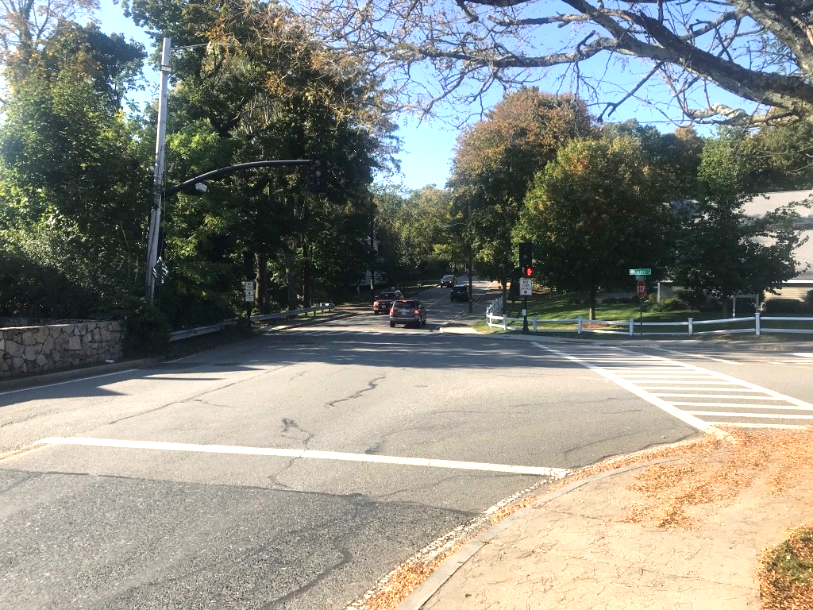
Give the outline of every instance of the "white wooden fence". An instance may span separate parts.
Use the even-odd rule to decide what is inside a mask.
[[[685,321],[657,322],[630,318],[626,320],[587,320],[581,316],[571,319],[548,319],[528,318],[529,331],[535,333],[612,334],[634,336],[689,336],[719,334],[759,334],[774,333],[813,334],[813,317],[783,316],[764,316],[756,312],[755,316],[709,320],[696,320],[689,318]],[[504,331],[522,331],[523,318],[516,318],[494,313],[498,308],[490,306],[486,314],[489,327],[502,329]],[[787,327],[769,326],[776,322],[792,323]]]

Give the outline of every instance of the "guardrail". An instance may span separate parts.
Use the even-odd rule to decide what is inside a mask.
[[[323,303],[316,306],[283,312],[279,312],[254,316],[250,318],[252,322],[259,322],[276,319],[285,319],[303,316],[306,317],[311,313],[315,316],[320,313],[327,312],[331,312],[336,306],[332,303]],[[218,332],[223,329],[237,324],[238,319],[229,319],[216,324],[189,329],[185,329],[171,332],[169,341],[172,342],[190,338],[196,336]]]
[[[620,335],[637,336],[687,336],[721,334],[752,334],[758,335],[772,333],[813,334],[813,317],[779,316],[765,316],[757,312],[754,316],[708,320],[696,320],[689,318],[685,321],[653,322],[637,320],[633,317],[626,320],[585,320],[582,316],[572,319],[548,319],[528,318],[529,331],[535,333],[615,334]],[[488,326],[506,331],[521,331],[523,319],[493,314],[490,309],[486,315]],[[793,324],[783,327],[764,327],[765,322],[782,322]],[[697,327],[707,327],[718,326],[724,327],[707,330],[697,330]],[[669,327],[682,329],[675,331],[667,331]],[[556,326],[559,328],[544,328],[547,326]]]

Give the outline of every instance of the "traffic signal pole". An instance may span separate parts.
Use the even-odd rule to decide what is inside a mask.
[[[533,276],[533,265],[532,242],[524,242],[519,244],[519,259],[520,267],[523,279],[530,281]],[[522,334],[529,334],[529,330],[527,318],[527,294],[523,294],[523,321]]]

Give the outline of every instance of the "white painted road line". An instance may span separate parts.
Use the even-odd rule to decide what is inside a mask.
[[[813,415],[799,415],[777,414],[753,413],[739,413],[721,412],[699,411],[686,411],[692,415],[709,416],[718,416],[735,417],[777,419],[800,420],[813,420]]]
[[[570,471],[566,469],[444,460],[347,453],[312,450],[285,449],[177,443],[70,437],[51,437],[36,441],[36,445],[71,445],[134,449],[244,455],[363,462],[395,465],[482,471],[561,478],[567,475]]]
[[[687,424],[701,431],[723,438],[729,438],[728,434],[708,423],[675,407],[651,393],[634,385],[615,373],[593,364],[586,359],[570,355],[534,341],[534,346],[576,363],[595,372],[654,405]]]
[[[700,359],[705,359],[726,364],[733,365],[740,365],[740,363],[724,359],[701,354],[679,352],[679,351],[663,348],[655,347],[653,349],[677,355],[695,358]]]
[[[804,410],[808,411],[813,410],[812,408],[798,406],[776,405],[778,404],[769,405],[738,403],[699,402],[678,402],[676,401],[671,404],[679,406],[697,406],[729,408],[730,407],[757,409],[793,410]]]
[[[743,428],[760,428],[783,429],[794,430],[807,429],[811,426],[805,425],[779,424],[757,423],[747,423],[743,422],[731,423],[727,422],[719,425],[732,426]]]
[[[592,370],[694,427],[715,434],[726,434],[717,426],[741,424],[736,419],[794,420],[813,419],[812,415],[795,415],[800,411],[813,411],[811,404],[727,375],[699,367],[680,360],[651,355],[642,360],[640,353],[622,348],[612,347],[613,354],[579,351],[575,356],[537,344],[541,348]],[[705,421],[707,417],[720,418],[726,421]],[[629,360],[619,358],[616,354],[629,354]],[[761,425],[773,427],[777,426],[766,421]],[[683,356],[683,352],[673,352]]]
[[[60,386],[75,383],[93,380],[118,375],[122,375],[136,371],[139,369],[128,369],[120,371],[75,379],[43,385],[35,386],[2,392],[0,392],[0,396],[3,396],[18,393]]]

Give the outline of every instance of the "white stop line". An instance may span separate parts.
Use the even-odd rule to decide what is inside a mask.
[[[71,437],[52,437],[38,440],[35,445],[74,445],[131,449],[174,451],[255,456],[286,457],[286,458],[331,460],[439,468],[496,472],[560,478],[570,473],[567,469],[458,461],[348,453],[301,449],[262,448],[254,447],[194,444]]]

